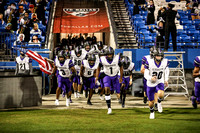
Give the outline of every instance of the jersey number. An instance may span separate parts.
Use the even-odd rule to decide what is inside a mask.
[[[81,66],[81,60],[75,60],[75,63],[73,64],[80,66]]]
[[[163,72],[158,72],[160,73],[154,72],[152,74],[153,76],[157,76],[158,79],[161,79],[162,77]]]
[[[124,76],[129,76],[130,72],[129,74],[129,71],[125,71],[124,74]]]
[[[20,64],[20,69],[23,70],[25,69],[25,62],[24,64]]]
[[[113,70],[111,66],[110,69],[111,74],[113,74]]]
[[[88,71],[88,75],[91,75],[92,74],[91,71]]]
[[[62,73],[62,75],[66,75],[66,74],[64,70],[60,70]]]

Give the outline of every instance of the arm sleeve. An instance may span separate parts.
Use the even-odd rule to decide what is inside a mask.
[[[144,65],[145,70],[146,69],[149,69],[149,64],[147,60]]]
[[[142,58],[142,63],[144,66],[147,60],[145,56]]]
[[[200,67],[200,61],[198,57],[196,57],[194,61],[194,66],[196,67]]]
[[[152,77],[151,76],[149,73],[149,69],[145,69],[144,76],[147,80],[151,80]]]

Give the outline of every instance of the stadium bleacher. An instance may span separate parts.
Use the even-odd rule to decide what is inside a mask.
[[[180,17],[175,21],[177,28],[177,38],[178,46],[182,46],[182,47],[186,46],[190,46],[192,47],[196,45],[196,46],[200,43],[196,43],[194,42],[199,42],[200,38],[200,20],[198,19],[192,20],[191,17],[191,10],[185,10],[186,6],[186,1],[174,0],[154,0],[155,8],[156,6],[155,14],[155,18],[157,18],[157,14],[159,9],[164,6],[166,6],[168,2],[175,4],[175,6],[174,10],[177,10]],[[142,43],[143,46],[152,46],[153,43],[155,43],[155,34],[150,32],[149,32],[146,21],[147,16],[148,12],[141,9],[143,8],[139,7],[140,11],[140,13],[135,15],[133,15],[133,11],[134,7],[128,0],[125,0],[126,7],[129,15],[130,20],[132,23],[132,24],[134,31],[136,34],[139,43]],[[170,36],[170,46],[172,41],[172,40]],[[143,33],[143,36],[140,34],[137,33]],[[151,24],[156,26],[156,22],[155,24]],[[144,43],[142,42],[147,42],[149,43]]]
[[[28,42],[24,42],[24,45],[20,45],[16,47],[22,47],[22,46],[28,49],[35,51],[45,51],[49,49],[44,49],[44,44],[47,38],[46,38],[48,22],[49,20],[51,6],[52,0],[48,0],[45,7],[45,19],[44,23],[41,19],[37,24],[38,24],[38,28],[40,29],[42,33],[41,35],[37,35],[40,42],[39,45],[37,44],[32,43],[32,36],[36,34],[31,34],[30,37],[30,41]],[[16,52],[16,50],[12,50],[13,45],[16,40],[17,40],[19,33],[18,33],[15,31],[11,33],[7,33],[5,29],[7,24],[6,23],[2,25],[0,25],[0,36],[1,44],[5,44],[6,46],[6,51],[10,51],[5,53],[12,56],[12,58],[11,60],[19,55],[19,52]],[[6,1],[6,5],[4,7],[5,11],[11,3],[15,3],[16,7],[16,11],[18,10],[19,6],[19,5],[23,5],[25,11],[26,9],[26,12],[29,8],[30,3],[31,4],[29,0],[26,0],[27,4],[19,4],[20,0],[8,0],[10,1]],[[4,55],[0,55],[1,57],[1,62],[0,66],[11,66],[3,68],[6,69],[6,68],[10,69],[14,68],[13,65],[15,65],[14,62],[7,62],[8,58],[7,60],[7,56],[4,57]],[[29,13],[29,19],[31,19],[32,13]],[[49,55],[48,54],[44,54],[44,57],[49,57]],[[18,28],[20,27],[20,23],[18,23]],[[34,64],[33,66],[38,66],[38,64]],[[30,25],[30,30],[31,32],[32,28]],[[1,51],[5,50],[2,47]],[[17,17],[18,19],[19,22],[19,17]],[[39,67],[34,67],[37,68]],[[5,59],[6,61],[4,61]],[[36,7],[37,9],[37,6]]]

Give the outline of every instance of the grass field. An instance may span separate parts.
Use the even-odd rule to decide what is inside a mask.
[[[165,132],[169,133],[173,132],[180,133],[190,132],[191,133],[200,132],[200,109],[185,108],[174,109],[176,108],[165,108],[163,114],[156,113],[156,119],[152,120],[149,119],[149,109],[144,109],[134,108],[132,109],[125,109],[113,110],[113,115],[107,115],[107,110],[88,110],[84,109],[52,110],[20,110],[0,111],[0,132],[10,132],[14,131],[21,132],[21,131],[26,132],[114,132],[112,133],[119,132],[148,132],[146,133],[155,132],[161,133]]]

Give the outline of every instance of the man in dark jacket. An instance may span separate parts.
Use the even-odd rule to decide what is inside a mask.
[[[166,10],[163,14],[163,16],[166,16],[165,31],[165,51],[169,50],[168,49],[169,43],[169,37],[171,32],[173,47],[173,51],[176,51],[177,49],[177,45],[176,41],[177,35],[177,31],[175,23],[175,20],[177,12],[178,11],[172,10],[174,7],[174,5],[172,4],[168,4],[168,10]]]

